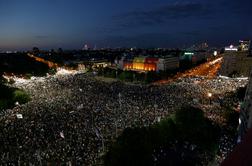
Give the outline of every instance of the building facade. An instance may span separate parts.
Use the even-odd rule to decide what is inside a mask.
[[[123,70],[145,71],[161,71],[172,70],[178,68],[179,68],[179,57],[173,56],[167,56],[159,58],[153,57],[140,57],[128,58],[122,57],[122,59],[118,61],[118,68],[122,69]]]

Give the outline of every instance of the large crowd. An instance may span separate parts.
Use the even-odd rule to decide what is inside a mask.
[[[212,80],[208,80],[202,77],[188,78],[183,78],[167,85],[130,85],[118,81],[106,82],[98,80],[93,76],[88,74],[69,74],[65,75],[52,76],[41,79],[34,79],[21,82],[17,81],[13,86],[23,89],[32,96],[32,100],[26,104],[17,106],[11,110],[6,110],[1,112],[0,121],[0,162],[4,164],[17,164],[28,163],[32,165],[45,165],[49,163],[64,163],[68,165],[92,165],[98,162],[101,155],[106,151],[106,147],[127,127],[140,126],[148,126],[168,116],[185,104],[197,106],[203,109],[209,118],[219,123],[224,123],[224,119],[220,115],[222,102],[228,102],[233,103],[235,99],[230,98],[226,99],[224,94],[235,91],[238,88],[246,85],[249,80],[229,79],[217,78]],[[213,95],[210,99],[207,95],[210,91]]]

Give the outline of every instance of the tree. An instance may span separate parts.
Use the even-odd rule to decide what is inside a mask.
[[[30,99],[29,95],[24,92],[25,91],[19,90],[15,90],[13,94],[13,101],[16,102],[16,101],[20,103],[21,104],[23,104],[29,101]]]
[[[214,157],[218,143],[219,133],[219,129],[217,126],[213,125],[211,121],[204,117],[203,111],[197,108],[191,107],[184,107],[177,111],[174,119],[163,119],[160,123],[147,127],[127,128],[111,147],[105,157],[105,165],[171,165],[202,165],[202,162],[206,160],[206,158],[211,159]]]
[[[237,90],[236,94],[237,92],[237,98],[240,100],[238,101],[243,101],[244,99],[247,87],[246,85],[245,87],[241,87]]]
[[[219,136],[219,128],[211,123],[211,121],[204,117],[204,113],[201,109],[189,106],[190,107],[184,107],[176,112],[175,119],[177,126],[178,132],[181,133],[179,139],[182,141],[188,141],[201,147],[205,150],[214,150],[211,148],[215,148],[215,145]]]
[[[105,157],[105,165],[115,166],[119,165],[123,166],[127,166],[132,165],[130,166],[145,165],[154,165],[152,164],[152,160],[151,151],[152,153],[151,140],[147,128],[135,128],[133,129],[127,128],[123,133],[118,139],[116,143],[112,145],[111,149],[107,154]]]
[[[119,76],[120,81],[121,80],[128,81],[133,81],[133,73],[130,71],[123,71]]]
[[[63,49],[62,48],[58,48],[57,52],[59,52],[57,53],[61,55],[63,53]]]
[[[34,54],[38,54],[40,51],[38,47],[33,47],[33,49],[32,49]]]
[[[239,124],[239,112],[235,111],[233,108],[229,107],[227,107],[224,113],[224,117],[226,120],[227,125],[228,123],[227,127],[229,130],[235,134],[237,132],[237,128]]]

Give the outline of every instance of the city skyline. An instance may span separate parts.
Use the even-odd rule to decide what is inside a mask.
[[[211,45],[218,46],[234,43],[240,39],[252,38],[252,24],[249,20],[252,13],[250,9],[252,2],[249,0],[240,1],[232,0],[222,0],[216,1],[203,0],[205,1],[193,0],[188,1],[180,0],[170,0],[165,2],[161,0],[151,0],[147,1],[141,0],[135,1],[131,0],[125,1],[120,1],[110,0],[105,2],[88,0],[82,1],[78,0],[70,1],[61,1],[57,0],[51,1],[47,0],[45,1],[39,0],[35,2],[30,0],[18,1],[17,0],[7,1],[0,0],[0,20],[1,24],[0,31],[0,50],[21,50],[30,49],[35,46],[43,49],[60,48],[69,49],[81,49],[86,42],[89,46],[106,47],[141,47],[145,48],[152,47],[179,47],[188,46],[196,43],[207,42]]]

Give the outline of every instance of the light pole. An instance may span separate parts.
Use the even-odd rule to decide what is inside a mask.
[[[211,101],[212,93],[209,92],[208,95],[209,101],[211,105]]]

